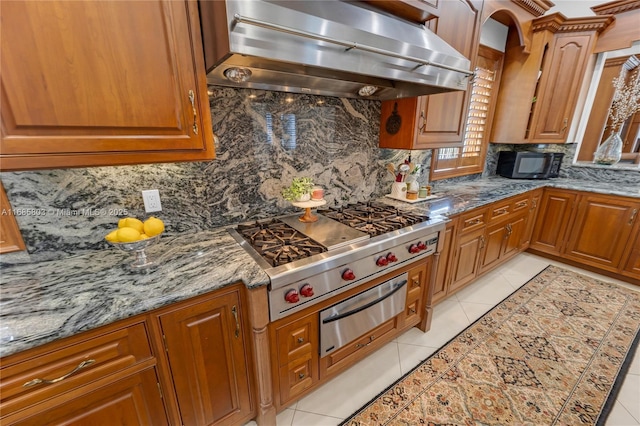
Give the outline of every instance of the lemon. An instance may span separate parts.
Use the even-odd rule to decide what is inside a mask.
[[[165,230],[163,221],[157,218],[152,216],[146,220],[143,225],[144,232],[147,236],[152,237],[160,234]]]
[[[136,229],[139,233],[143,233],[143,222],[136,218],[128,217],[123,220],[122,219],[119,221],[119,227],[128,227]],[[121,221],[123,226],[120,226]]]
[[[140,236],[140,232],[136,229],[131,227],[122,227],[117,230],[117,238],[119,242],[133,242],[139,240]]]
[[[118,230],[117,229],[110,232],[110,233],[105,236],[105,239],[110,242],[117,242],[119,241],[117,235]]]
[[[148,238],[150,237],[148,235],[144,234],[140,234],[139,240],[149,239]]]
[[[128,218],[121,218],[120,220],[119,218],[118,224],[118,228],[121,228],[126,226],[126,219]]]

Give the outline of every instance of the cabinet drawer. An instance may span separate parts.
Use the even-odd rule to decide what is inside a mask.
[[[511,202],[499,202],[493,204],[489,209],[489,222],[493,222],[499,220],[508,216],[511,211],[512,206]]]
[[[515,213],[516,212],[523,211],[529,208],[530,202],[529,196],[525,196],[527,197],[519,197],[514,199],[511,205],[511,212]]]
[[[465,213],[460,216],[460,232],[466,232],[471,231],[482,228],[486,225],[487,219],[487,208],[481,209],[476,209],[469,212]]]
[[[146,327],[144,323],[137,324],[88,339],[73,339],[66,341],[65,345],[55,343],[38,350],[34,357],[15,356],[3,361],[4,365],[0,372],[2,378],[0,382],[0,403],[3,415],[79,387],[125,369],[144,360],[153,358],[149,343]]]
[[[313,359],[311,353],[280,368],[280,394],[281,404],[285,404],[298,395],[313,385],[315,382],[313,371],[314,366],[312,365]]]
[[[276,330],[279,362],[280,366],[286,365],[296,358],[312,352],[311,336],[312,330],[312,320],[316,316],[312,316],[280,328]]]

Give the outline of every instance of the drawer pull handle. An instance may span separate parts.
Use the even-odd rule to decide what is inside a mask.
[[[95,363],[95,359],[89,359],[81,362],[70,372],[52,380],[36,378],[23,384],[23,387],[30,387],[41,383],[48,384],[54,384],[63,380],[67,378],[77,372],[89,366],[94,363]]]
[[[422,110],[420,114],[420,120],[422,120],[422,125],[419,125],[419,129],[418,132],[419,134],[423,133],[426,125],[426,118],[424,110]]]
[[[410,313],[412,314],[416,314],[416,312],[417,312],[415,308],[410,308]]]
[[[485,246],[485,238],[486,237],[482,236],[480,238],[480,249],[483,249]]]
[[[298,378],[300,379],[304,379],[306,375],[303,373],[299,373]]]
[[[376,338],[375,335],[371,335],[370,337],[369,335],[369,342],[365,344],[358,343],[356,346],[356,348],[362,348],[370,345],[374,340]]]
[[[526,206],[527,205],[527,201],[522,201],[517,203],[516,202],[516,207],[521,208]]]
[[[481,223],[481,219],[477,218],[472,220],[467,220],[465,223],[468,225],[475,225]]]
[[[501,215],[507,213],[507,208],[500,208],[502,209],[495,210],[494,214],[495,213],[497,215]]]
[[[237,338],[239,337],[240,329],[240,325],[239,325],[237,309],[236,305],[233,305],[231,311],[235,320],[236,327],[235,330],[235,337]]]
[[[193,130],[194,134],[198,135],[197,114],[197,110],[195,106],[195,96],[193,90],[189,90],[188,94],[189,100],[191,104],[193,113]]]
[[[298,338],[297,339],[297,343],[301,344],[302,343],[304,342],[304,338],[300,337]]]
[[[412,280],[412,286],[415,287],[420,287],[420,284],[419,280],[414,280],[416,279]]]
[[[638,209],[633,209],[633,210],[632,214],[628,223],[630,225],[632,224],[638,212]]]

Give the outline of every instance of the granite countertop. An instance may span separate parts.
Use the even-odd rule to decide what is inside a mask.
[[[270,279],[231,236],[226,227],[198,233],[161,238],[158,244],[147,249],[147,254],[159,264],[147,271],[131,271],[127,266],[132,259],[132,254],[110,249],[70,257],[60,260],[29,264],[3,265],[0,277],[0,356],[4,356],[104,325],[241,281],[250,288],[267,285]],[[418,212],[428,211],[449,216],[537,188],[547,186],[640,198],[640,188],[625,187],[620,184],[578,181],[563,179],[528,181],[494,177],[451,185],[437,185],[434,194],[442,197],[414,204],[383,198],[385,202]]]

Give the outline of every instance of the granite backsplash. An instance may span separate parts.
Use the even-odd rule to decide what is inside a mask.
[[[309,176],[326,189],[325,197],[330,205],[364,201],[389,193],[393,179],[384,166],[388,163],[399,164],[411,154],[413,162],[423,167],[417,181],[425,185],[428,179],[431,151],[388,150],[378,148],[380,102],[231,88],[215,88],[210,100],[213,129],[216,136],[216,159],[208,162],[195,162],[48,170],[0,173],[1,179],[13,208],[40,212],[16,217],[29,253],[1,255],[0,262],[37,261],[59,258],[84,251],[107,247],[103,237],[123,215],[146,218],[140,190],[159,189],[163,210],[157,216],[165,221],[167,234],[193,232],[298,211],[280,196],[281,190],[296,176]],[[566,154],[561,177],[640,183],[640,173],[571,167],[575,144],[537,146],[544,150],[564,150]],[[528,148],[521,145],[490,145],[484,176],[494,175],[498,150]],[[466,181],[479,178],[479,174],[456,179]]]

